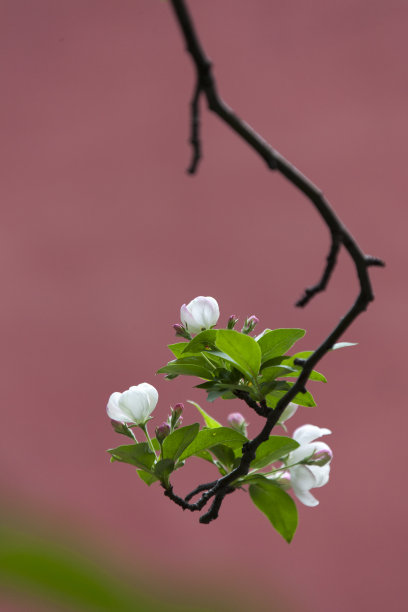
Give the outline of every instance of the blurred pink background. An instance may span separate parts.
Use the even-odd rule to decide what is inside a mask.
[[[188,108],[195,75],[168,2],[140,0],[3,1],[0,5],[1,75],[1,252],[3,293],[1,310],[3,423],[0,481],[4,508],[52,520],[89,536],[130,564],[143,558],[153,573],[206,590],[211,583],[239,598],[255,596],[261,610],[270,610],[276,596],[298,612],[406,610],[407,543],[405,363],[406,269],[406,162],[408,83],[406,76],[408,4],[402,0],[323,0],[280,2],[265,0],[194,0],[190,4],[204,46],[214,63],[220,91],[228,103],[277,149],[320,186],[365,251],[387,260],[386,270],[371,269],[376,301],[342,338],[360,346],[330,354],[318,368],[328,376],[328,385],[310,384],[319,406],[299,411],[288,430],[308,422],[334,430],[329,442],[335,453],[330,484],[316,492],[318,508],[299,506],[300,524],[292,545],[287,545],[243,493],[226,499],[219,520],[207,527],[168,501],[157,484],[148,489],[127,465],[110,464],[105,450],[124,441],[112,431],[104,409],[110,393],[144,381],[154,384],[161,394],[155,425],[166,417],[170,404],[194,398],[225,424],[228,412],[242,406],[219,400],[211,407],[187,379],[168,382],[153,373],[170,358],[165,344],[172,343],[180,305],[198,295],[212,295],[220,302],[222,325],[230,314],[259,316],[263,327],[304,327],[309,331],[298,350],[315,348],[353,301],[357,288],[354,269],[343,253],[329,289],[302,311],[292,306],[303,290],[319,278],[329,244],[327,231],[308,201],[279,175],[268,171],[260,159],[216,118],[202,108],[204,157],[197,176],[189,177]],[[174,479],[178,492],[185,493],[212,473],[197,462]],[[247,413],[253,435],[261,425],[256,415]],[[193,408],[186,410],[185,424],[198,420]]]

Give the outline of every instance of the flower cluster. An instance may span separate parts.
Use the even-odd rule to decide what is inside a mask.
[[[223,399],[243,398],[249,406],[258,406],[257,411],[274,410],[276,405],[293,383],[284,379],[297,377],[301,369],[295,366],[297,356],[284,354],[306,332],[298,329],[267,329],[254,338],[251,333],[260,320],[255,315],[245,318],[241,332],[234,331],[239,317],[232,315],[227,319],[225,328],[214,329],[220,317],[219,305],[214,298],[199,296],[180,308],[180,323],[173,325],[176,332],[184,341],[169,346],[176,358],[158,371],[170,379],[180,375],[197,376],[203,381],[198,386],[206,391],[210,402],[219,397]],[[107,405],[107,413],[116,431],[133,439],[131,445],[110,449],[112,459],[136,465],[140,477],[149,485],[158,479],[167,491],[172,490],[169,479],[172,472],[181,467],[189,457],[196,456],[213,463],[223,477],[239,465],[246,444],[248,424],[240,412],[229,413],[226,428],[194,402],[190,402],[204,418],[204,429],[197,424],[181,427],[184,405],[179,403],[172,408],[168,418],[155,428],[155,438],[150,438],[147,425],[158,402],[158,390],[146,381],[122,392],[112,392]],[[251,463],[248,473],[231,482],[234,489],[248,486],[252,501],[264,512],[275,527],[289,542],[297,525],[293,517],[293,502],[282,501],[288,498],[286,491],[291,490],[300,502],[308,506],[316,506],[319,502],[310,491],[328,483],[333,454],[329,446],[318,439],[332,432],[328,429],[308,424],[295,429],[292,438],[272,435]],[[310,392],[303,392],[287,405],[277,423],[287,432],[285,422],[296,413],[300,405],[315,405]],[[147,442],[138,442],[133,430],[139,426]],[[284,508],[276,510],[276,492],[278,488]],[[313,371],[314,379],[325,381],[324,375]],[[286,526],[282,518],[284,512],[289,513]],[[274,511],[282,513],[276,518]]]

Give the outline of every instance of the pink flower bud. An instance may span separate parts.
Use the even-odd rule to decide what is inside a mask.
[[[170,425],[171,429],[171,431],[173,431],[181,425],[183,419],[182,418],[182,414],[184,407],[183,403],[178,403],[172,408],[172,412],[170,417],[169,418]]]
[[[249,334],[255,327],[259,322],[259,318],[254,315],[252,315],[246,319],[243,327],[241,331],[245,334]]]
[[[227,325],[227,329],[234,329],[235,326],[238,320],[238,317],[235,315],[231,315],[228,319]]]
[[[168,423],[164,422],[161,425],[156,428],[156,435],[157,441],[161,444],[166,437],[170,434],[170,426]]]
[[[178,403],[174,406],[173,410],[173,414],[174,414],[176,418],[179,418],[181,415],[184,409],[184,407],[183,403]]]
[[[189,333],[182,324],[174,324],[173,327],[176,333],[176,336],[179,336],[189,340],[191,340],[191,336]]]
[[[259,318],[257,316],[253,315],[247,319],[247,322],[253,324],[254,326],[259,323]]]
[[[234,412],[236,413],[231,413],[227,418],[228,424],[229,422],[230,427],[246,436],[246,432],[247,424],[242,414],[238,412]]]

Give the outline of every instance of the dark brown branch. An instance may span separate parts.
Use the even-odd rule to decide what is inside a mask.
[[[199,99],[202,90],[200,80],[198,77],[191,104],[191,130],[190,143],[192,146],[192,158],[191,163],[187,171],[190,175],[195,173],[199,162],[201,158],[200,122]]]
[[[341,236],[337,234],[332,234],[331,248],[326,260],[327,262],[321,279],[318,283],[311,287],[306,288],[303,297],[294,304],[298,307],[304,307],[316,294],[325,290],[337,262],[337,258],[341,244]]]
[[[204,514],[200,517],[199,522],[205,524],[209,523],[217,518],[218,518],[219,510],[225,496],[235,491],[234,487],[226,487],[221,494],[216,494],[213,502],[209,510]]]
[[[237,390],[233,392],[236,397],[243,400],[250,407],[260,416],[266,417],[271,409],[267,407],[265,402],[261,402],[259,405],[255,400],[252,399],[248,393],[244,391]]]
[[[342,245],[349,254],[354,263],[360,286],[360,291],[354,303],[328,336],[308,359],[302,362],[302,372],[297,380],[273,410],[268,409],[265,402],[258,404],[244,394],[236,394],[260,415],[266,417],[266,421],[260,433],[255,438],[244,445],[240,465],[230,473],[216,481],[210,489],[205,485],[200,485],[183,500],[174,494],[172,488],[166,489],[165,494],[177,504],[186,509],[193,511],[202,509],[210,498],[214,497],[213,503],[207,513],[201,517],[200,522],[208,523],[217,518],[224,497],[235,489],[232,485],[239,478],[247,474],[260,444],[268,439],[270,434],[286,407],[298,392],[304,392],[311,372],[317,364],[359,315],[365,310],[374,297],[368,272],[368,267],[385,265],[377,258],[364,254],[357,243],[338,217],[321,191],[312,182],[270,145],[250,126],[238,117],[219,96],[212,72],[212,66],[200,43],[188,10],[184,0],[171,0],[171,4],[197,72],[197,83],[192,103],[192,126],[193,162],[190,167],[191,174],[196,170],[200,152],[200,144],[198,128],[198,100],[201,93],[206,97],[209,109],[215,113],[237,133],[243,140],[257,152],[266,163],[269,169],[278,170],[291,184],[302,192],[313,204],[331,233],[332,242],[326,265],[320,283],[306,290],[305,295],[297,304],[302,307],[317,293],[322,291],[326,288],[336,264],[339,250]],[[199,500],[193,505],[187,501],[197,493],[205,491]]]
[[[215,486],[217,482],[217,480],[216,480],[209,483],[205,483],[198,486],[183,499],[187,502],[200,492],[208,490]]]

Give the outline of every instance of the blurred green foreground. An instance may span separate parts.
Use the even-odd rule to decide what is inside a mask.
[[[13,602],[22,610],[93,612],[204,612],[238,612],[247,610],[251,600],[250,593],[244,602],[241,593],[214,593],[212,587],[203,578],[203,588],[191,587],[186,593],[180,581],[177,587],[170,586],[170,577],[156,576],[152,567],[148,576],[146,569],[136,566],[129,567],[129,562],[122,561],[121,570],[94,546],[79,536],[61,535],[60,529],[51,530],[28,524],[25,520],[18,521],[0,517],[0,586],[4,600],[0,597],[0,610],[7,612],[7,601],[13,607]],[[288,612],[288,607],[275,599],[264,608],[270,612]],[[257,602],[253,602],[258,611],[262,609]]]

